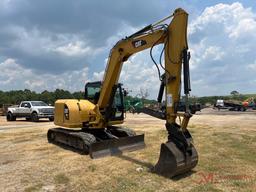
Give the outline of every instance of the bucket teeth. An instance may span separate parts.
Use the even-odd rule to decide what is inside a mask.
[[[159,159],[153,170],[156,173],[163,176],[170,178],[187,172],[192,169],[197,165],[198,161],[198,155],[196,150],[192,144],[191,149],[190,151],[185,153],[178,148],[177,147],[173,142],[166,142],[168,143],[163,143],[161,146],[160,155]]]

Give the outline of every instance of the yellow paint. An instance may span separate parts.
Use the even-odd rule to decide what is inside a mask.
[[[83,122],[88,122],[91,128],[101,128],[109,125],[123,122],[124,121],[111,122],[107,122],[102,114],[109,104],[112,88],[118,82],[123,64],[131,55],[149,48],[160,43],[165,45],[165,67],[170,75],[167,74],[166,83],[166,100],[168,95],[170,102],[167,106],[167,117],[166,121],[169,123],[173,123],[176,121],[177,115],[174,110],[174,104],[178,102],[180,98],[181,80],[181,73],[182,63],[181,58],[183,50],[188,48],[187,41],[187,29],[188,15],[183,9],[176,9],[173,14],[173,18],[167,27],[168,31],[162,28],[157,29],[153,29],[145,34],[120,40],[111,50],[102,85],[100,97],[97,106],[85,100],[58,100],[55,104],[55,124],[61,126],[74,128],[75,127],[82,127]],[[64,105],[68,105],[70,116],[69,120],[64,118]],[[147,43],[137,47],[133,45],[134,41],[144,41]],[[182,125],[186,127],[189,119],[185,116]],[[172,80],[167,80],[172,77],[176,77]],[[78,105],[80,105],[80,111],[78,106]]]

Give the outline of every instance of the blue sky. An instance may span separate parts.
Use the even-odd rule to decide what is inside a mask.
[[[28,0],[0,0],[0,68],[1,72],[0,79],[0,90],[25,89],[25,88],[37,91],[52,90],[59,88],[75,91],[82,90],[86,81],[102,80],[104,70],[109,52],[113,45],[120,39],[131,34],[137,30],[170,14],[178,7],[182,7],[190,14],[189,21],[189,45],[191,53],[191,69],[192,95],[200,96],[209,95],[228,95],[233,89],[243,93],[255,93],[256,75],[256,3],[252,1],[216,1],[182,0],[178,1],[162,0],[139,0],[124,1],[112,0],[108,1],[98,0],[91,1],[85,0],[70,1],[66,0],[46,0],[42,1]],[[156,97],[159,85],[157,72],[149,56],[149,51],[144,51],[130,58],[124,65],[120,80],[135,96],[141,89],[148,90],[151,98]],[[160,49],[156,49],[155,54],[157,55]]]

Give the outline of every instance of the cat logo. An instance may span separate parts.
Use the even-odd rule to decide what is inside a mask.
[[[144,40],[135,40],[137,41],[133,41],[132,43],[135,48],[137,48],[142,46],[146,44],[146,41]]]

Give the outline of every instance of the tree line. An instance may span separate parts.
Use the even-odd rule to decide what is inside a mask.
[[[54,105],[55,101],[59,99],[83,99],[84,97],[84,92],[80,91],[72,93],[66,90],[61,89],[57,89],[54,91],[48,91],[46,90],[40,93],[26,89],[25,90],[21,90],[3,91],[0,90],[0,106],[1,108],[3,104],[10,104],[17,105],[22,101],[30,101],[32,100],[43,101],[48,104]],[[130,96],[125,97],[127,98],[125,99],[132,100],[137,100],[140,98]],[[146,99],[144,97],[146,105],[148,103],[153,103],[157,101]]]
[[[48,91],[46,90],[40,93],[26,89],[24,90],[0,91],[0,107],[4,104],[18,104],[22,101],[29,100],[39,100],[49,104],[54,105],[54,102],[58,99],[83,99],[84,97],[84,92],[80,91],[72,93],[66,90],[61,89],[57,89],[54,91]],[[231,95],[225,96],[215,96],[197,97],[193,97],[193,96],[189,98],[190,103],[195,103],[208,104],[206,103],[212,104],[216,103],[216,99],[232,100],[232,99],[240,101],[244,101],[246,99],[250,97],[255,97],[256,99],[256,94],[243,94],[235,93],[235,94],[231,92]],[[157,102],[155,100],[151,100],[144,98],[144,104],[148,104]],[[126,99],[131,100],[138,99],[140,98],[129,96],[128,95]]]
[[[231,95],[221,96],[211,96],[197,97],[193,97],[193,96],[189,98],[190,103],[199,103],[203,105],[207,104],[211,104],[211,105],[215,104],[217,100],[233,100],[242,102],[249,98],[253,98],[254,103],[256,103],[256,94],[229,94]]]
[[[44,101],[45,103],[53,105],[56,100],[59,99],[80,99],[84,98],[84,92],[81,91],[77,92],[71,93],[68,91],[61,89],[57,89],[54,91],[48,91],[46,90],[40,93],[26,89],[24,90],[19,90],[5,91],[0,91],[0,105],[7,104],[18,104],[22,101],[29,100],[35,100]]]

